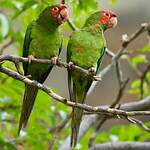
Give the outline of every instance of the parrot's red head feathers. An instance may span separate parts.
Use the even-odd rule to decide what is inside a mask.
[[[106,26],[106,28],[111,28],[116,26],[118,21],[117,22],[117,17],[115,13],[111,11],[101,11],[99,12],[100,20],[96,23],[101,24],[102,24]]]
[[[68,13],[67,6],[63,4],[57,4],[59,5],[52,6],[50,9],[50,13],[53,19],[54,19],[60,24],[61,24],[68,20],[69,16]]]

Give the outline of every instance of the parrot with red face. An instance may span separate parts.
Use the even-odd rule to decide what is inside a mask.
[[[53,67],[53,65],[43,64],[30,63],[32,58],[32,57],[44,59],[51,59],[55,62],[60,53],[62,44],[62,36],[59,30],[59,26],[64,23],[68,20],[68,11],[66,5],[62,4],[58,4],[58,5],[49,6],[42,11],[38,18],[30,23],[27,28],[24,40],[23,51],[23,57],[28,57],[29,59],[29,63],[23,63],[24,75],[26,76],[30,76],[32,80],[35,80],[41,83],[43,83],[46,79]],[[34,86],[25,84],[25,89],[23,101],[22,105],[22,109],[20,118],[18,134],[19,134],[21,129],[25,127],[26,127],[27,123],[33,107],[38,91],[38,88]]]
[[[104,35],[104,33],[107,29],[115,27],[117,24],[117,17],[115,13],[111,11],[98,11],[90,16],[87,20],[84,25],[81,29],[74,32],[72,34],[68,43],[67,52],[67,60],[68,64],[70,62],[85,69],[89,70],[92,74],[96,74],[99,69],[102,62],[103,58],[105,52],[106,42]],[[77,103],[84,103],[88,91],[93,81],[90,77],[84,74],[79,71],[68,69],[68,85],[70,96],[70,100]],[[75,147],[77,143],[78,135],[79,130],[83,112],[83,110],[79,108],[74,107],[72,111],[72,117],[71,128],[72,132],[71,137],[71,147]]]

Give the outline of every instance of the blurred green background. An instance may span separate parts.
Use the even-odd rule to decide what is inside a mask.
[[[24,84],[0,73],[0,149],[9,150],[17,149],[22,150],[37,150],[48,149],[51,144],[52,144],[54,137],[56,138],[53,149],[57,149],[61,143],[70,133],[69,126],[70,128],[70,121],[61,132],[56,134],[50,133],[50,129],[55,126],[67,116],[71,109],[59,103],[58,104],[51,99],[45,94],[43,92],[39,92],[34,109],[29,121],[26,132],[22,132],[20,137],[17,136],[17,130],[21,104],[24,88]],[[149,22],[150,16],[150,1],[132,0],[128,0],[124,1],[120,0],[66,0],[70,12],[70,16],[76,26],[81,27],[88,16],[92,13],[100,9],[110,9],[116,12],[118,17],[119,22],[117,28],[111,30],[106,33],[107,45],[113,52],[117,52],[121,45],[121,37],[123,33],[131,34],[139,28],[141,23]],[[23,40],[26,28],[30,21],[36,18],[39,14],[46,6],[60,2],[56,0],[0,0],[0,54],[12,54],[21,56],[22,50]],[[121,64],[123,71],[125,77],[130,77],[130,81],[121,102],[140,100],[140,81],[133,68],[137,68],[142,71],[150,61],[150,45],[148,41],[146,33],[144,33],[134,42],[129,47],[130,55],[121,60]],[[87,98],[86,103],[93,105],[111,104],[118,92],[118,85],[114,68],[104,78],[102,82],[98,83],[94,89]],[[111,128],[109,131],[103,133],[98,136],[96,142],[117,141],[143,141],[148,139],[150,135],[137,127],[132,125],[123,126],[119,125]],[[67,71],[61,68],[55,67],[50,76],[46,81],[46,85],[53,89],[56,93],[68,98],[67,79]],[[68,38],[72,31],[69,26],[66,24],[61,27],[64,37],[64,43],[63,50],[60,57],[64,62],[65,60],[66,50]],[[87,144],[90,136],[93,131],[92,128],[81,141],[77,149],[87,149]],[[147,83],[144,83],[144,96],[150,95],[150,91]],[[110,63],[110,59],[106,54],[102,67],[103,68]],[[10,63],[4,65],[14,70],[14,66]],[[109,122],[104,125],[103,131],[110,127]],[[150,82],[150,73],[149,72],[146,77]]]

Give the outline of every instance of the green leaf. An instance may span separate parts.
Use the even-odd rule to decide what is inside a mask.
[[[17,17],[22,13],[32,6],[37,3],[36,0],[29,0],[24,3],[23,6],[21,7],[21,9],[18,9],[18,11],[16,11],[15,15],[13,17],[12,19],[14,20]],[[20,7],[19,8],[20,8]]]
[[[136,67],[138,65],[143,63],[147,63],[148,62],[145,55],[140,54],[140,55],[133,57],[130,61],[131,64]]]
[[[150,44],[147,44],[147,45],[139,51],[143,52],[150,52]]]
[[[14,146],[16,145],[13,145],[10,141],[9,143],[7,139],[7,141],[3,139],[0,138],[0,149],[3,150],[16,150],[18,149]]]
[[[110,4],[113,5],[118,1],[116,0],[110,0]]]
[[[85,0],[87,1],[83,0],[79,0],[78,7],[82,8],[80,9],[85,9],[85,10],[93,8],[96,8],[98,3],[97,4],[97,0]]]
[[[141,82],[138,78],[138,80],[133,81],[129,90],[127,91],[131,94],[139,94],[140,92],[140,86]]]
[[[1,0],[0,3],[1,8],[6,8],[10,9],[15,8],[14,1],[13,0],[9,1],[11,0]]]
[[[150,133],[146,132],[145,132],[140,128],[136,125],[118,125],[113,127],[109,130],[110,131],[100,133],[98,137],[97,135],[96,142],[97,143],[108,142],[112,142],[112,138],[113,136],[113,141],[115,137],[115,140],[122,141],[143,141],[149,138],[150,134]]]

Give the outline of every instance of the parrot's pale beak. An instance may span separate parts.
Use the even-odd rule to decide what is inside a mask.
[[[57,18],[58,22],[61,24],[67,21],[69,17],[67,8],[63,8],[60,12]]]
[[[111,17],[110,21],[112,25],[113,29],[114,28],[116,27],[118,22],[117,17]]]

